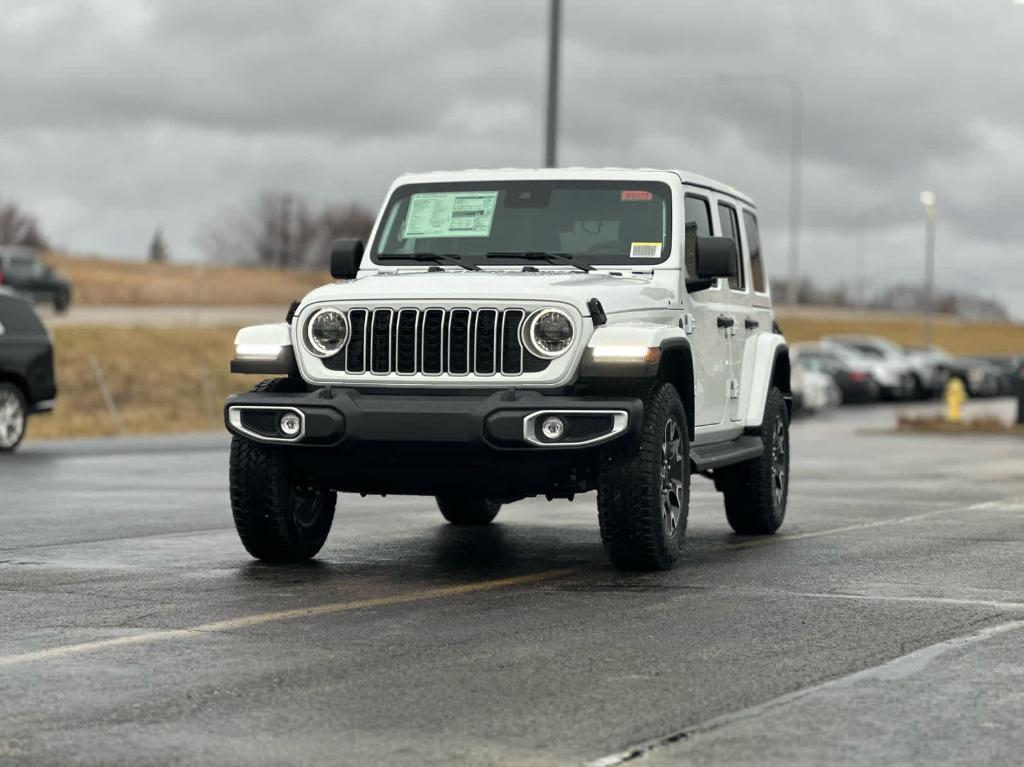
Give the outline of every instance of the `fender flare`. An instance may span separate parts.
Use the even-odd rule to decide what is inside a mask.
[[[791,408],[790,362],[789,349],[784,337],[776,334],[762,333],[749,340],[744,351],[741,390],[740,412],[744,414],[743,423],[746,429],[759,429],[762,423],[765,404],[770,388],[778,385],[787,402],[787,406]]]

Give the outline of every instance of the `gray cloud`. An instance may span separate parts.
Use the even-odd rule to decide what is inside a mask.
[[[0,194],[20,200],[38,213],[51,236],[71,248],[129,256],[141,253],[155,224],[163,223],[176,257],[195,258],[194,235],[204,220],[263,188],[287,188],[321,200],[356,199],[376,206],[392,177],[407,170],[536,164],[540,159],[546,2],[473,0],[241,2],[16,0],[0,21],[0,98],[7,107],[0,129]],[[1023,10],[1004,0],[929,3],[853,2],[686,2],[566,0],[561,160],[565,164],[685,167],[727,181],[758,198],[776,275],[785,265],[790,122],[788,90],[750,76],[796,78],[804,95],[804,265],[826,280],[848,279],[858,231],[863,228],[874,279],[915,279],[920,272],[920,188],[934,188],[940,204],[940,283],[967,284],[1020,302],[1024,286],[1017,260],[1024,229],[1024,130]]]

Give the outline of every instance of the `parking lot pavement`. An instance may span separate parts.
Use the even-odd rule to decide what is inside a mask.
[[[623,575],[608,567],[601,551],[592,494],[569,502],[524,501],[505,508],[494,526],[475,530],[446,527],[429,499],[342,497],[332,536],[315,564],[274,568],[249,561],[231,529],[226,490],[226,437],[212,436],[29,444],[0,465],[0,764],[342,764],[1019,763],[1024,602],[1024,440],[1012,437],[890,436],[871,431],[893,421],[893,407],[847,409],[793,426],[793,490],[784,532],[768,539],[732,536],[711,483],[696,479],[685,561],[670,574]]]

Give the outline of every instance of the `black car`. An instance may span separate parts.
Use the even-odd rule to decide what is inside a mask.
[[[41,258],[37,249],[22,246],[0,246],[0,284],[26,296],[35,301],[52,304],[57,313],[66,311],[70,304],[71,296],[71,284],[68,278],[48,266]]]
[[[5,288],[0,288],[0,452],[13,450],[22,441],[30,414],[52,411],[56,395],[52,344],[48,333],[26,299]]]
[[[978,358],[992,364],[1000,370],[999,394],[1003,396],[1011,396],[1015,394],[1018,380],[1024,377],[1024,356],[998,355],[980,357]]]
[[[792,351],[794,364],[806,369],[824,373],[831,376],[841,391],[843,403],[861,403],[878,401],[880,397],[880,387],[869,371],[856,369],[847,363],[842,357],[827,349],[815,346],[796,345]]]

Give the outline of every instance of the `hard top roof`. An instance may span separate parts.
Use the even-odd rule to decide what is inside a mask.
[[[693,172],[676,169],[572,166],[574,167],[540,168],[506,167],[485,169],[441,170],[404,174],[396,180],[395,185],[415,183],[435,183],[442,180],[451,181],[470,181],[494,179],[508,180],[547,179],[564,179],[641,178],[645,176],[654,177],[672,174],[685,183],[734,197],[753,208],[755,204],[747,195],[727,184]]]

